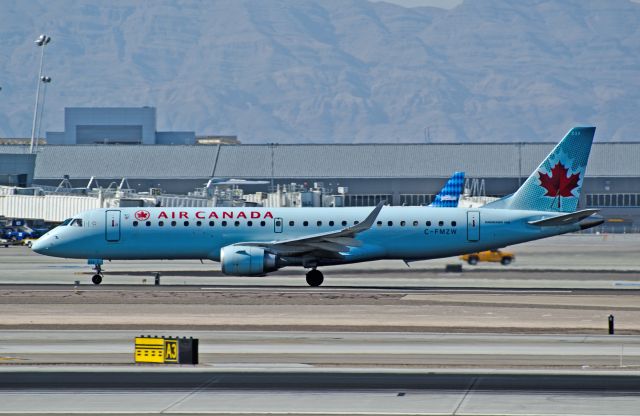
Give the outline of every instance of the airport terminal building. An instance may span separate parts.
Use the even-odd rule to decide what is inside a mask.
[[[184,194],[202,186],[211,178],[257,179],[270,181],[267,185],[247,186],[246,192],[268,191],[271,186],[295,183],[310,186],[317,182],[330,192],[336,192],[338,187],[347,187],[345,206],[371,206],[383,199],[394,205],[419,205],[430,202],[446,180],[456,170],[466,171],[466,177],[482,181],[487,196],[504,196],[515,191],[556,143],[473,143],[469,144],[367,144],[345,145],[341,144],[249,145],[178,146],[158,145],[43,145],[33,161],[33,173],[25,163],[27,148],[20,146],[0,146],[3,160],[21,160],[23,173],[30,183],[54,186],[67,174],[74,186],[84,187],[93,176],[102,187],[126,177],[130,186],[142,192],[155,187],[169,193]],[[581,207],[601,208],[604,214],[631,228],[640,228],[640,147],[640,143],[627,142],[623,143],[597,143],[593,145],[582,194]],[[15,179],[19,174],[16,163],[2,165]]]
[[[156,107],[67,107],[64,113],[64,132],[55,132],[47,131],[46,136],[47,144],[62,145],[85,144],[161,144],[171,145],[178,144],[195,144],[195,131],[156,131]]]

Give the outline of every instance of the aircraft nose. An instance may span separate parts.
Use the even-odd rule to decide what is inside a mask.
[[[47,244],[42,237],[32,243],[31,250],[39,254],[44,254]]]
[[[49,254],[51,248],[59,238],[57,235],[46,235],[33,242],[32,247],[31,247],[33,251],[39,254]]]

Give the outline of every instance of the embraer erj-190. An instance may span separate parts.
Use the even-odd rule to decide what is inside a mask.
[[[102,281],[100,264],[105,260],[156,259],[209,259],[220,263],[223,274],[237,276],[261,276],[287,266],[299,266],[309,269],[305,277],[310,286],[320,286],[324,278],[318,267],[386,259],[398,259],[406,262],[439,258],[486,250],[586,229],[601,224],[603,219],[590,217],[598,210],[588,209],[576,211],[595,130],[595,127],[575,127],[569,132],[515,193],[479,208],[468,208],[385,206],[382,200],[374,209],[362,207],[332,208],[265,208],[251,207],[229,208],[142,208],[98,209],[84,212],[66,221],[35,242],[32,250],[42,254],[59,257],[88,259],[97,268],[92,280],[97,284]]]

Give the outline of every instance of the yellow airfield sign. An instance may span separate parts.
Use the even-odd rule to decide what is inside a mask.
[[[175,339],[167,339],[159,337],[135,337],[135,363],[178,363],[178,341]]]

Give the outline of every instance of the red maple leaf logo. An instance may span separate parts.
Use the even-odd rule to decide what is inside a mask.
[[[140,210],[135,213],[135,218],[138,220],[143,221],[147,220],[150,216],[150,212],[144,210]]]
[[[578,186],[578,182],[580,178],[580,173],[578,173],[567,176],[568,171],[564,165],[559,161],[551,170],[551,176],[545,173],[539,172],[539,177],[541,184],[541,186],[545,188],[546,192],[544,196],[558,198],[558,207],[560,207],[560,197],[574,197],[572,191]]]

